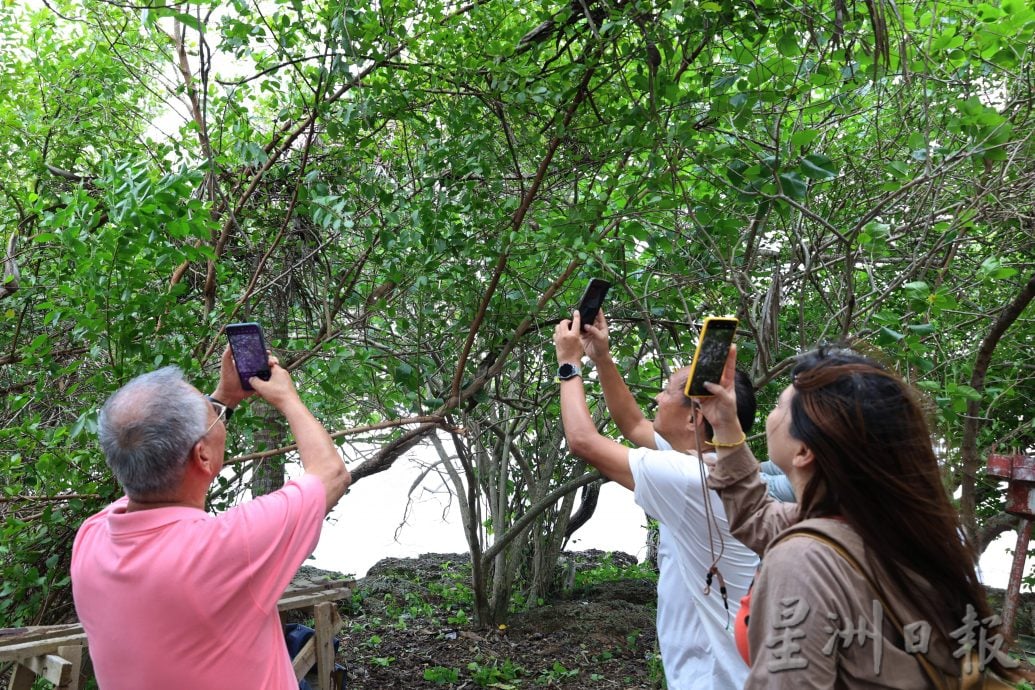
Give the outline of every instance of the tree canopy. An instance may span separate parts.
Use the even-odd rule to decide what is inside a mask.
[[[549,329],[573,307],[590,276],[614,282],[606,307],[620,368],[646,404],[676,361],[687,362],[704,315],[739,316],[740,365],[750,371],[767,405],[794,354],[821,341],[846,341],[877,349],[929,397],[938,447],[966,524],[982,545],[1011,525],[999,485],[983,476],[986,453],[1033,447],[1035,246],[1032,37],[1035,11],[1024,1],[902,2],[671,0],[470,1],[210,0],[175,3],[47,0],[38,6],[0,6],[0,208],[4,245],[0,302],[0,471],[3,475],[0,626],[68,616],[68,557],[80,521],[119,493],[95,442],[96,410],[119,385],[150,368],[173,363],[199,382],[214,380],[227,322],[259,320],[314,412],[334,433],[358,482],[387,468],[417,443],[436,443],[468,513],[471,550],[498,579],[499,596],[480,615],[502,617],[515,582],[546,566],[574,506],[573,490],[595,478],[563,449]],[[236,414],[227,453],[238,461],[212,498],[216,508],[237,501],[255,475],[275,487],[291,441],[259,403]]]

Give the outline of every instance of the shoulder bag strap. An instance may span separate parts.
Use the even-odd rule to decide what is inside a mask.
[[[905,636],[903,626],[900,619],[886,601],[872,576],[846,548],[836,539],[818,530],[807,527],[801,527],[788,530],[775,541],[769,548],[782,541],[799,536],[809,538],[827,545],[842,557],[851,567],[862,575],[878,598],[886,615],[895,627]],[[935,669],[923,654],[916,654],[915,657],[934,686],[940,690],[946,690],[945,677]]]

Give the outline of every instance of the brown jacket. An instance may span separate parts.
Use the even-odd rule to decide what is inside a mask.
[[[858,533],[842,520],[813,519],[797,523],[798,505],[772,501],[758,475],[758,464],[746,446],[722,458],[712,470],[707,484],[721,495],[733,536],[764,558],[752,593],[749,638],[752,666],[746,688],[790,688],[794,690],[844,688],[931,688],[930,682],[915,656],[917,648],[926,648],[926,658],[935,667],[952,676],[959,675],[959,661],[952,656],[956,648],[940,640],[932,621],[925,621],[912,602],[892,589],[882,567],[869,561],[869,554]],[[906,652],[902,632],[885,616],[879,599],[863,576],[828,544],[800,535],[791,536],[768,548],[791,525],[811,527],[835,539],[865,567],[885,591],[887,603],[910,631],[915,653]],[[964,622],[947,619],[941,622],[949,631],[961,627]],[[923,645],[923,630],[927,628],[929,644]],[[917,579],[916,588],[924,588],[926,583]]]

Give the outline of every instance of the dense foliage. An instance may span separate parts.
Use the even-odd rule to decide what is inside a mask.
[[[435,442],[465,510],[480,621],[498,622],[513,591],[533,596],[544,588],[579,488],[594,477],[562,448],[550,333],[594,274],[614,281],[607,308],[622,369],[646,405],[674,362],[687,360],[702,315],[731,312],[741,318],[741,357],[769,402],[791,355],[821,340],[858,340],[878,349],[930,396],[950,487],[980,544],[1016,522],[1002,511],[1002,492],[981,470],[989,450],[1032,449],[1035,266],[1032,37],[1035,13],[1024,1],[880,3],[683,0],[474,1],[386,0],[376,3],[216,0],[174,4],[51,0],[44,6],[0,6],[0,185],[4,267],[0,290],[0,516],[0,626],[66,617],[69,548],[78,522],[118,493],[95,444],[96,409],[121,382],[150,368],[175,362],[199,383],[212,382],[226,322],[260,320],[315,413],[334,431],[357,481],[386,469],[416,444]],[[217,507],[238,500],[252,474],[275,486],[291,442],[257,402],[235,415],[228,453],[240,461],[212,500]]]

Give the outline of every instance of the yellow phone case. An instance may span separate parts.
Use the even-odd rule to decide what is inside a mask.
[[[730,348],[733,342],[738,321],[735,317],[707,317],[704,321],[684,390],[686,397],[707,397],[713,395],[702,387],[705,381],[719,383]]]

